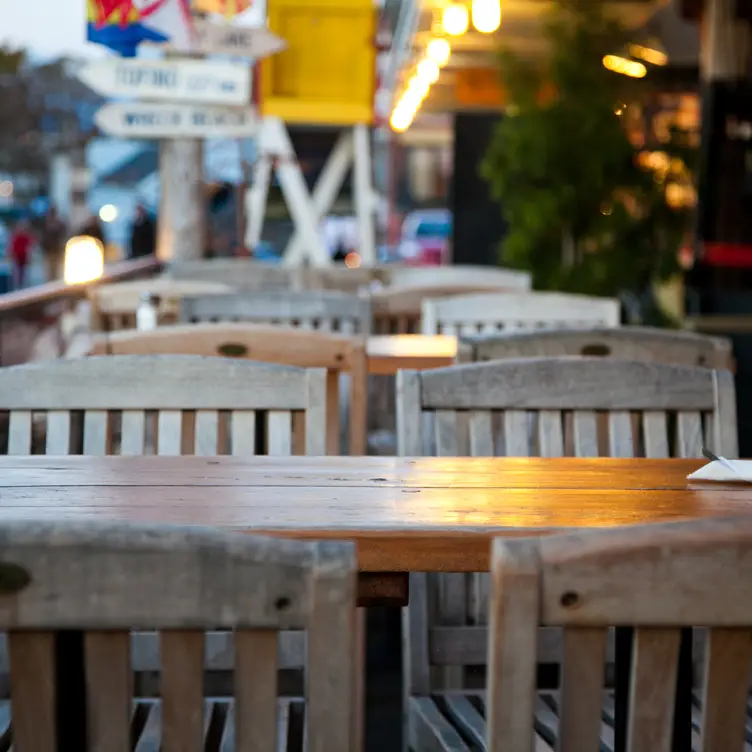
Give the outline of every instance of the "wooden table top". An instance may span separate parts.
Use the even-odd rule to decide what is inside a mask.
[[[537,459],[333,457],[318,458],[144,457],[33,457],[0,457],[0,518],[124,520],[208,525],[243,531],[307,538],[340,538],[357,540],[360,570],[367,572],[442,571],[482,571],[488,568],[490,538],[498,535],[548,534],[557,530],[715,517],[752,515],[752,485],[688,483],[685,476],[703,464],[704,460]]]
[[[452,364],[457,353],[458,345],[457,337],[448,335],[432,335],[405,334],[401,335],[374,335],[367,338],[366,347],[369,372],[373,374],[390,375],[401,369],[423,369],[440,367]]]

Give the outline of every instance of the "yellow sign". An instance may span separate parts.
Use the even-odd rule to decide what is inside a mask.
[[[289,123],[337,125],[371,124],[374,119],[374,98],[376,79],[376,13],[372,0],[267,0],[268,28],[288,43],[287,49],[261,62],[260,110],[263,115],[277,116]]]
[[[191,0],[191,7],[196,11],[203,13],[215,13],[224,15],[227,18],[231,18],[247,10],[252,4],[252,0]]]

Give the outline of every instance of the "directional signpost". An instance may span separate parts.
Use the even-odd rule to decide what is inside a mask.
[[[196,33],[198,50],[204,54],[215,54],[232,55],[251,58],[258,60],[269,57],[287,48],[287,42],[267,29],[262,27],[257,28],[236,26],[225,23],[220,23],[202,19],[194,19],[194,28]]]
[[[86,65],[78,72],[79,79],[95,91],[105,96],[132,97],[162,101],[228,105],[247,105],[250,100],[250,69],[248,65],[182,59],[144,60],[136,59],[110,59],[93,62]]]
[[[95,115],[95,122],[101,130],[115,137],[153,139],[176,138],[252,138],[257,132],[257,117],[254,107],[239,108],[178,104],[136,102],[131,103],[110,103],[101,108]]]

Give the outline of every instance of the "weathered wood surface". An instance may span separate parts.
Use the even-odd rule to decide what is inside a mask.
[[[361,571],[488,572],[490,540],[496,535],[546,534],[562,529],[621,526],[645,522],[752,516],[752,487],[744,484],[687,484],[686,475],[701,465],[702,460],[529,460],[515,459],[387,460],[383,458],[277,458],[256,458],[243,462],[235,459],[188,457],[160,458],[0,457],[0,521],[23,516],[38,520],[113,520],[193,524],[294,537],[356,540]]]
[[[409,368],[421,370],[451,365],[457,354],[458,345],[456,336],[439,335],[397,334],[395,335],[372,335],[367,338],[366,345],[369,373],[376,375],[394,375],[398,370]]]
[[[390,275],[390,283],[395,286],[430,286],[447,284],[468,285],[484,285],[495,284],[497,288],[503,288],[515,290],[530,290],[532,285],[532,275],[528,272],[492,266],[462,265],[447,265],[443,266],[417,267],[405,266],[394,267]]]

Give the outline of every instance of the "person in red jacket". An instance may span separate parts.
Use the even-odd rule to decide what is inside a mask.
[[[31,259],[31,254],[35,239],[28,224],[25,220],[19,220],[16,224],[9,240],[9,254],[12,265],[13,279],[13,285],[15,290],[20,289],[24,286],[26,279],[26,270]]]

